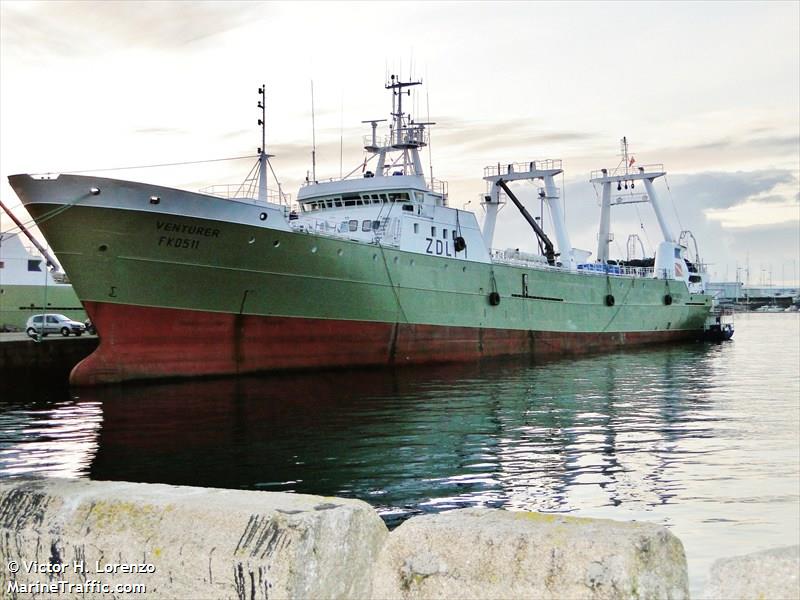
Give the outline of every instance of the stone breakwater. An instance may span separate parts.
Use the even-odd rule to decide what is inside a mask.
[[[104,597],[273,599],[278,598],[399,598],[689,598],[686,562],[682,543],[666,529],[657,525],[485,509],[467,509],[409,519],[391,533],[371,506],[361,501],[294,494],[81,480],[31,479],[0,481],[0,597],[66,597],[97,598]],[[780,557],[787,573],[797,575],[797,551]],[[745,595],[768,590],[749,580]],[[758,557],[755,562],[768,572],[771,558]],[[730,580],[721,566],[721,583]],[[719,589],[729,597],[735,597],[730,589]]]

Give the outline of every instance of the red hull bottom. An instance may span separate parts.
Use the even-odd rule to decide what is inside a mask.
[[[101,335],[98,348],[71,371],[70,382],[74,385],[97,385],[133,380],[236,374],[278,370],[472,361],[480,358],[519,355],[547,358],[616,349],[622,346],[694,339],[700,332],[687,330],[620,333],[576,333],[486,329],[478,328],[224,314],[210,312],[86,302],[85,307]]]

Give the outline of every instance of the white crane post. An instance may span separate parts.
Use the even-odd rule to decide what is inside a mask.
[[[601,206],[600,222],[598,238],[598,243],[597,260],[601,263],[606,263],[608,259],[610,236],[610,212],[611,206],[610,202],[611,188],[611,182],[607,181],[603,183]],[[607,176],[607,170],[602,168],[603,177]]]
[[[414,174],[420,176],[424,177],[424,173],[420,158],[418,149],[415,147],[411,149],[411,154],[412,160],[414,167]]]
[[[545,196],[554,224],[562,265],[566,266],[571,270],[576,270],[576,267],[571,244],[566,228],[560,203],[554,180],[552,175],[544,175],[545,192]]]
[[[484,220],[482,233],[487,250],[491,253],[493,239],[496,223],[497,214],[499,209],[499,195],[500,187],[491,184],[489,193],[485,196],[483,204],[486,212]]]
[[[653,179],[644,178],[643,180],[650,202],[653,207],[655,213],[665,241],[674,242],[676,241],[674,236],[663,214],[659,199],[655,191],[653,184]],[[644,169],[640,167],[640,172],[644,172]]]

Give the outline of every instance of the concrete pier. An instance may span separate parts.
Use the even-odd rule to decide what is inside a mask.
[[[679,539],[659,525],[490,509],[465,509],[411,518],[391,533],[371,506],[362,501],[297,494],[67,479],[0,479],[0,598],[117,598],[135,595],[140,598],[323,599],[481,599],[485,598],[602,599],[688,599],[688,578],[683,546]],[[800,549],[796,546],[716,561],[703,598],[798,599]]]
[[[368,598],[371,590],[371,568],[388,533],[382,519],[363,501],[293,494],[65,479],[0,481],[0,597],[117,598],[130,594],[142,598],[235,598],[252,600],[282,598]]]
[[[689,597],[687,566],[683,545],[679,539],[662,526],[646,523],[628,523],[602,519],[577,518],[564,515],[482,509],[463,509],[409,519],[390,534],[381,554],[373,576],[373,597],[409,600],[437,598],[481,599],[485,598],[590,599],[628,599],[643,598],[685,599]]]
[[[686,598],[688,594],[686,562],[681,542],[662,526],[497,510],[469,509],[410,519],[391,534],[373,508],[361,501],[283,493],[63,479],[0,480],[0,595],[6,597],[101,598],[135,593],[144,598],[235,598],[239,599],[314,598],[568,598]]]
[[[711,567],[709,582],[704,593],[704,598],[734,600],[767,599],[800,600],[800,545],[767,550],[746,555],[719,559]]]
[[[97,346],[99,341],[97,336],[90,335],[63,337],[59,335],[49,335],[40,342],[36,342],[24,333],[1,333],[0,338],[0,372],[4,381],[0,383],[5,384],[44,379],[66,381],[72,368],[81,360],[90,354]]]

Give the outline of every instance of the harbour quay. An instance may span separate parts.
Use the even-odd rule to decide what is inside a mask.
[[[683,542],[661,525],[483,508],[469,508],[413,517],[391,532],[371,506],[359,500],[288,493],[52,478],[32,478],[0,481],[0,586],[10,598],[28,593],[58,593],[70,597],[96,597],[126,590],[152,598],[489,598],[512,597],[549,598],[690,598]],[[718,561],[712,568],[709,591],[716,597],[796,598],[798,590],[798,546]]]
[[[72,368],[79,362],[94,351],[99,341],[98,336],[88,335],[73,337],[49,336],[38,342],[21,332],[17,333],[0,333],[0,373],[2,373],[2,385],[16,385],[30,380],[66,381]]]

